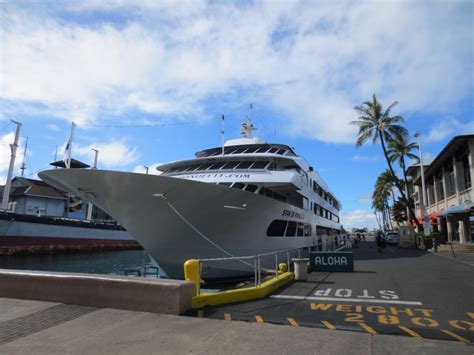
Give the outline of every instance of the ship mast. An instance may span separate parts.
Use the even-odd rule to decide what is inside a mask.
[[[18,146],[18,142],[20,134],[20,130],[22,125],[21,123],[13,120],[10,121],[17,125],[15,134],[14,143],[10,144],[11,154],[10,162],[5,187],[3,193],[2,203],[1,208],[5,210],[7,209],[9,200],[9,196],[11,187],[11,183],[16,155],[16,153]]]
[[[26,138],[24,153],[22,165],[20,169],[21,171],[21,177],[25,176],[24,175],[24,171],[26,168],[26,158],[28,143],[28,135]]]
[[[247,118],[247,121],[246,122],[241,124],[240,132],[244,137],[245,138],[252,138],[252,131],[254,131],[258,129],[254,127],[252,123],[252,114],[253,106],[254,105],[250,104],[250,111],[246,118]]]

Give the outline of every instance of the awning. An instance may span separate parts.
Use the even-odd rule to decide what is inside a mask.
[[[438,214],[437,216],[440,217],[445,217],[449,215],[461,214],[470,212],[470,210],[474,209],[474,204],[471,202],[466,202],[458,206],[453,207]]]

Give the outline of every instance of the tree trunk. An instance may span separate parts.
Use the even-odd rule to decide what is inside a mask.
[[[390,171],[394,180],[394,182],[398,189],[404,202],[409,209],[409,212],[414,216],[416,216],[403,190],[394,171],[387,153],[383,136],[381,131],[379,131],[379,136],[384,154],[386,160]],[[422,230],[422,226],[421,225],[415,217],[413,220],[417,226],[418,230]]]

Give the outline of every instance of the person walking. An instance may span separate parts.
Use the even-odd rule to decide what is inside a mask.
[[[384,240],[380,231],[378,231],[377,234],[376,239],[376,243],[379,254],[380,253],[384,247]]]

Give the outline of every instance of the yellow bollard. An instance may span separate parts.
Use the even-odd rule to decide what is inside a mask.
[[[196,286],[196,295],[200,295],[200,274],[199,270],[200,266],[198,260],[194,259],[189,259],[191,260],[187,260],[184,264],[184,270],[185,280],[194,282]]]
[[[285,264],[287,263],[281,263],[277,266],[279,266],[279,271],[282,273],[286,272],[288,269],[287,265]]]

